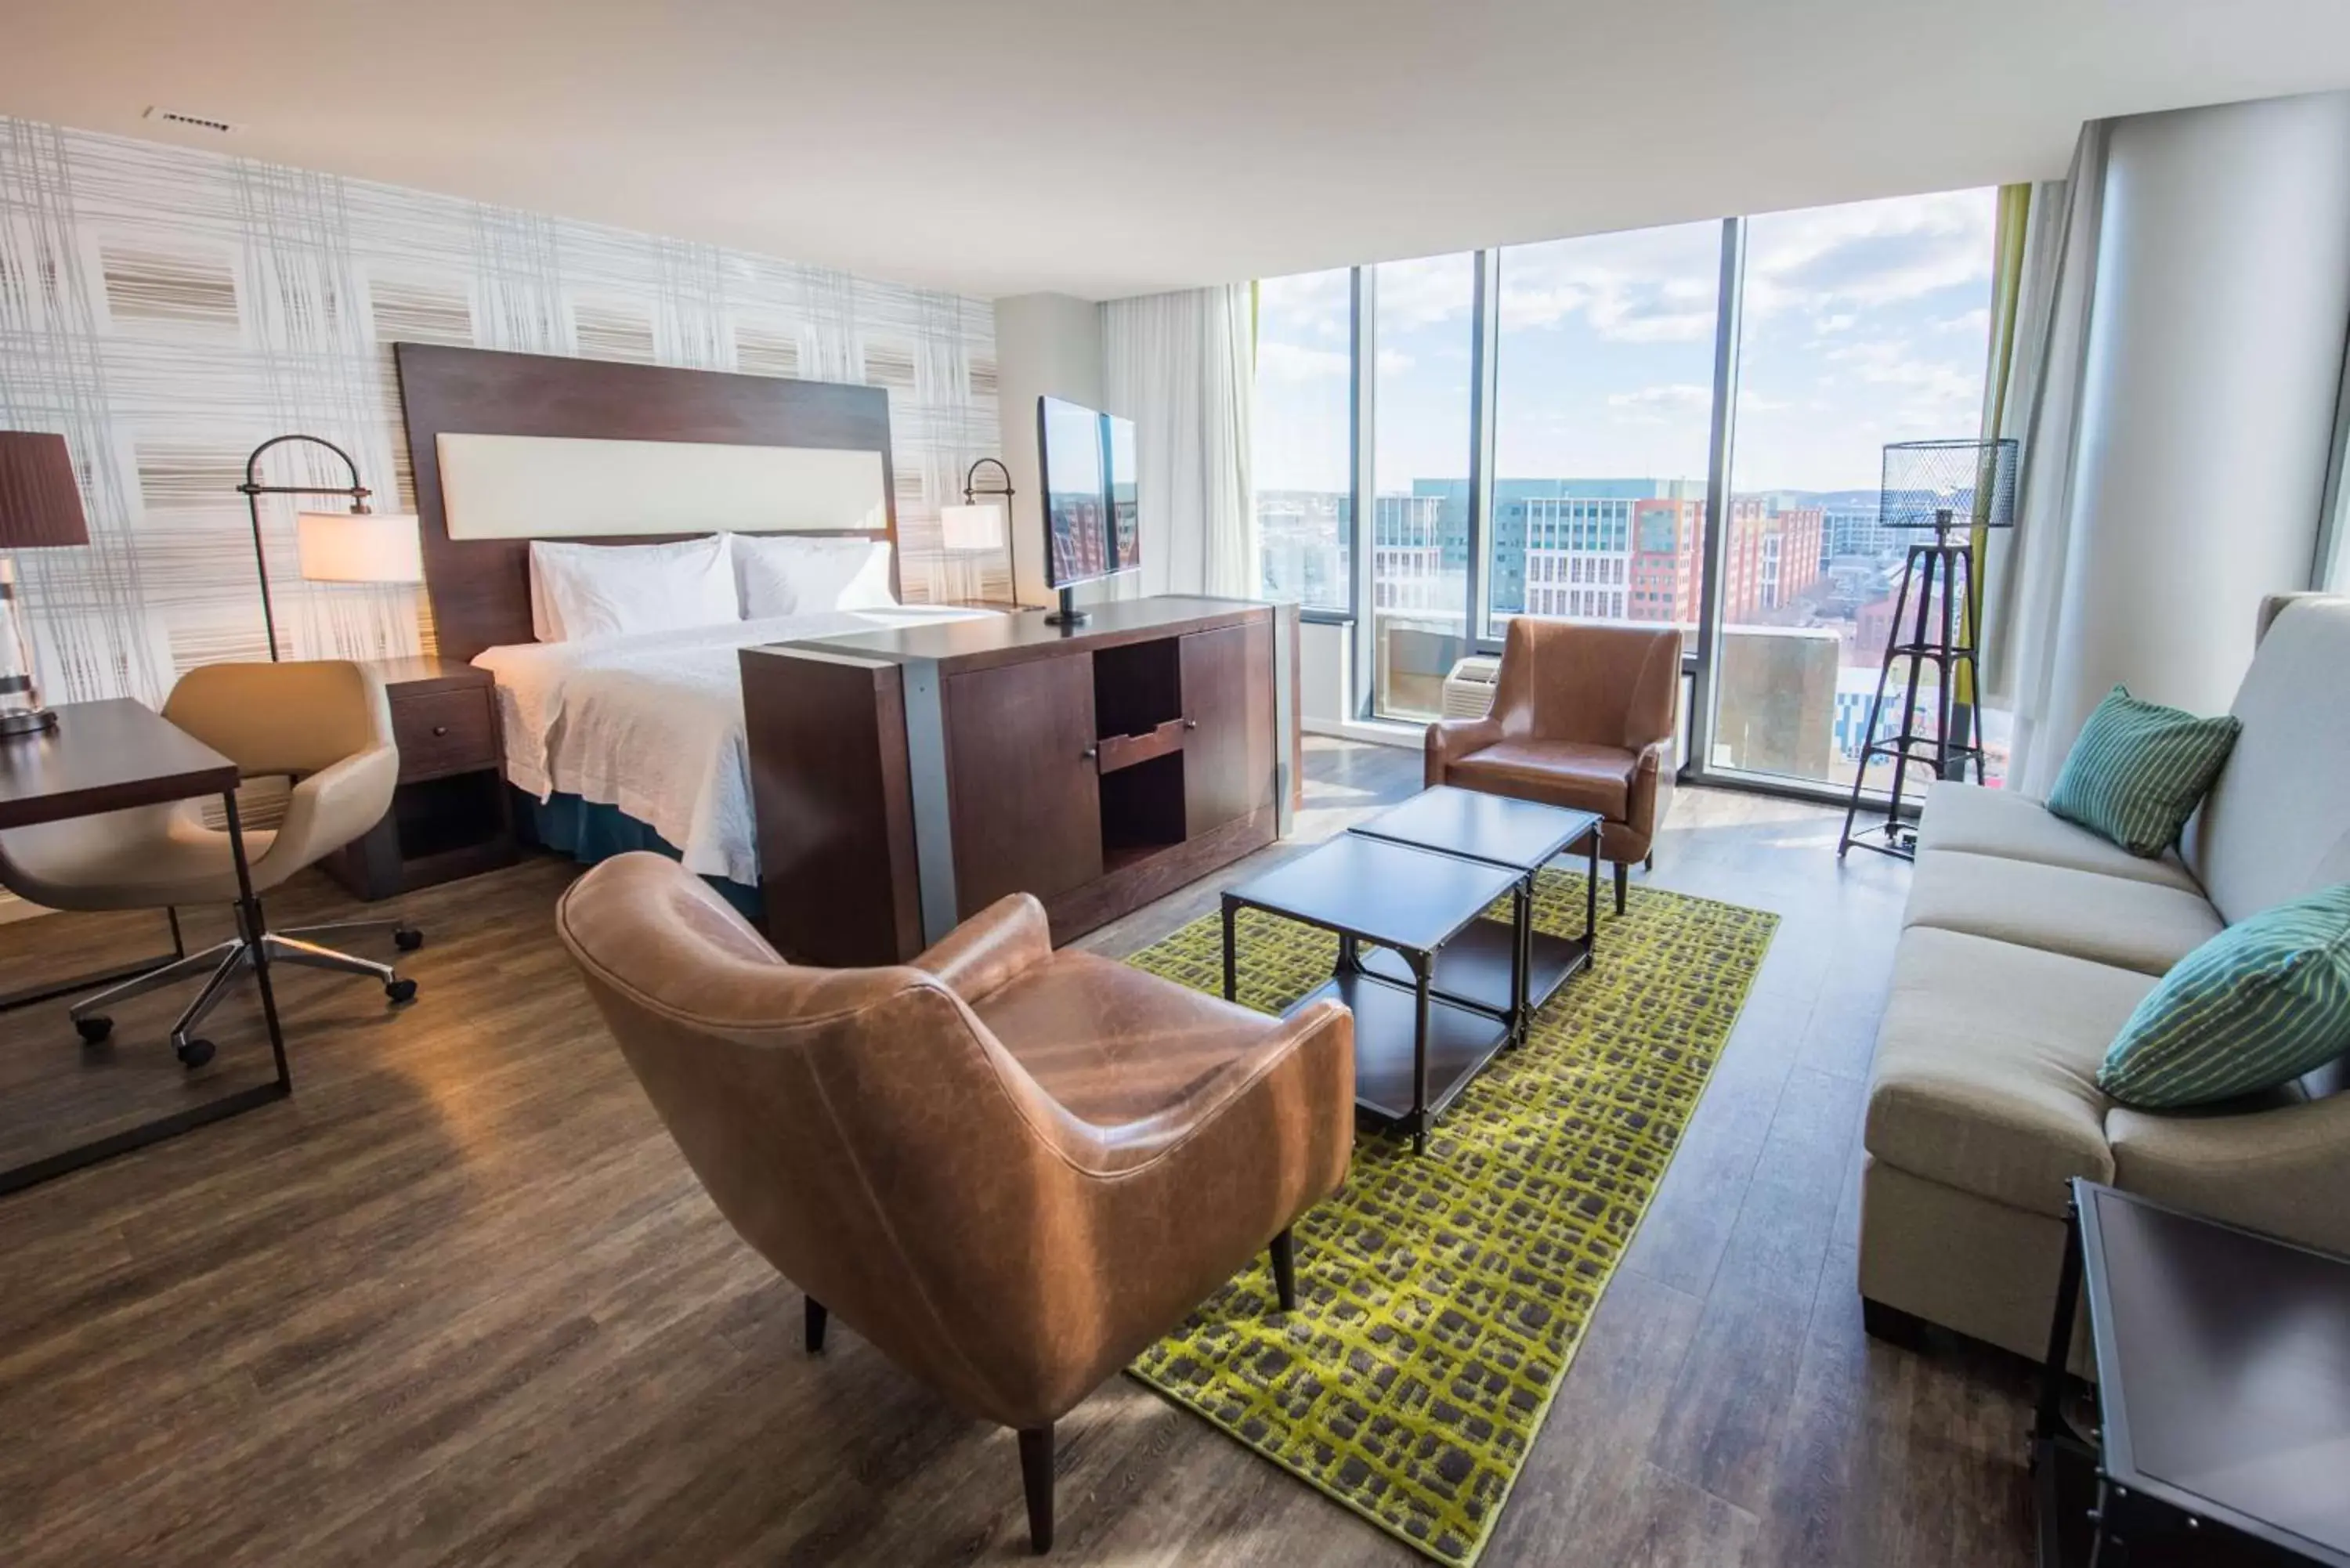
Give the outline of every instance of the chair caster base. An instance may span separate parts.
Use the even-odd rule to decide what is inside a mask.
[[[215,1046],[209,1041],[199,1037],[173,1043],[175,1054],[184,1067],[190,1070],[201,1068],[212,1061],[215,1054]]]
[[[390,1003],[396,1005],[412,1002],[417,992],[417,983],[413,979],[402,978],[387,982],[384,991]]]
[[[409,927],[401,927],[395,929],[393,935],[396,947],[399,950],[411,952],[421,949],[424,942],[424,933],[419,929]]]
[[[111,1017],[104,1015],[93,1015],[74,1019],[75,1026],[82,1041],[88,1044],[99,1044],[109,1037],[113,1024]]]

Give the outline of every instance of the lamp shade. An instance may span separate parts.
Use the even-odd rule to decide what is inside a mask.
[[[88,542],[86,521],[68,443],[62,434],[0,431],[0,549],[86,545]]]
[[[971,504],[942,507],[941,516],[943,548],[952,551],[982,551],[1002,546],[1004,537],[1002,509],[992,504]]]
[[[1909,441],[1885,445],[1877,524],[1884,528],[1986,527],[2003,528],[2014,525],[2020,444],[2013,437],[1992,440],[1950,440]]]
[[[309,581],[389,584],[421,582],[422,573],[417,518],[411,514],[302,513],[296,518],[297,561],[301,576]]]

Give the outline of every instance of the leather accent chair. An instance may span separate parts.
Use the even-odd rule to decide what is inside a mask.
[[[1028,894],[1007,895],[904,966],[834,971],[789,963],[702,880],[663,857],[640,852],[608,859],[580,877],[558,904],[557,929],[635,1074],[693,1170],[734,1230],[806,1295],[806,1346],[820,1351],[829,1312],[961,1410],[1017,1430],[1035,1550],[1051,1546],[1053,1425],[1263,1250],[1270,1249],[1278,1300],[1295,1304],[1290,1225],[1345,1178],[1354,1130],[1353,1017],[1332,1001],[1274,1020],[1089,953],[1052,951],[1044,909]]]
[[[230,662],[199,667],[183,675],[162,707],[164,718],[234,762],[245,779],[284,776],[293,780],[283,819],[276,829],[247,829],[244,836],[253,891],[262,894],[370,830],[390,807],[400,766],[385,689],[374,672],[353,661]],[[204,823],[199,803],[183,800],[0,832],[0,885],[37,905],[55,909],[99,911],[236,903],[240,896],[230,836]],[[211,1059],[214,1048],[193,1031],[253,963],[253,940],[240,916],[239,935],[201,952],[187,954],[76,1003],[68,1012],[87,1044],[108,1038],[111,1004],[210,971],[203,989],[174,1023],[170,1039],[182,1064],[193,1070]],[[262,935],[270,960],[376,978],[394,1004],[413,999],[416,985],[390,967],[306,940],[322,934],[390,930],[402,951],[421,946],[421,934],[398,919],[371,919],[291,929]]]
[[[1682,644],[1678,629],[1546,620],[1519,615],[1509,622],[1492,707],[1483,719],[1444,719],[1430,725],[1425,741],[1425,781],[1597,813],[1604,820],[1600,855],[1613,864],[1617,912],[1625,910],[1628,865],[1652,862],[1654,835],[1669,802]]]

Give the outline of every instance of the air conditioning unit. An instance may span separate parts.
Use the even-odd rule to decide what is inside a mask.
[[[1487,715],[1494,699],[1500,664],[1498,656],[1470,656],[1457,661],[1442,683],[1442,715],[1446,718],[1481,718]]]

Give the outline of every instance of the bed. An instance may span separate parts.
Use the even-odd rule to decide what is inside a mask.
[[[484,650],[472,662],[491,671],[496,686],[507,781],[523,795],[523,815],[533,840],[587,863],[629,849],[652,848],[679,857],[687,868],[713,880],[739,909],[754,909],[759,875],[737,650],[745,647],[967,617],[986,612],[908,606],[770,618],[690,629],[498,646]]]
[[[743,647],[983,612],[886,604],[546,641],[530,567],[532,545],[674,545],[716,535],[888,545],[888,601],[899,597],[897,505],[888,395],[879,388],[401,343],[394,350],[412,470],[426,582],[440,653],[489,669],[495,680],[507,778],[515,790],[523,836],[588,862],[627,848],[658,848],[713,881],[737,906],[754,910],[758,870],[737,657]]]

